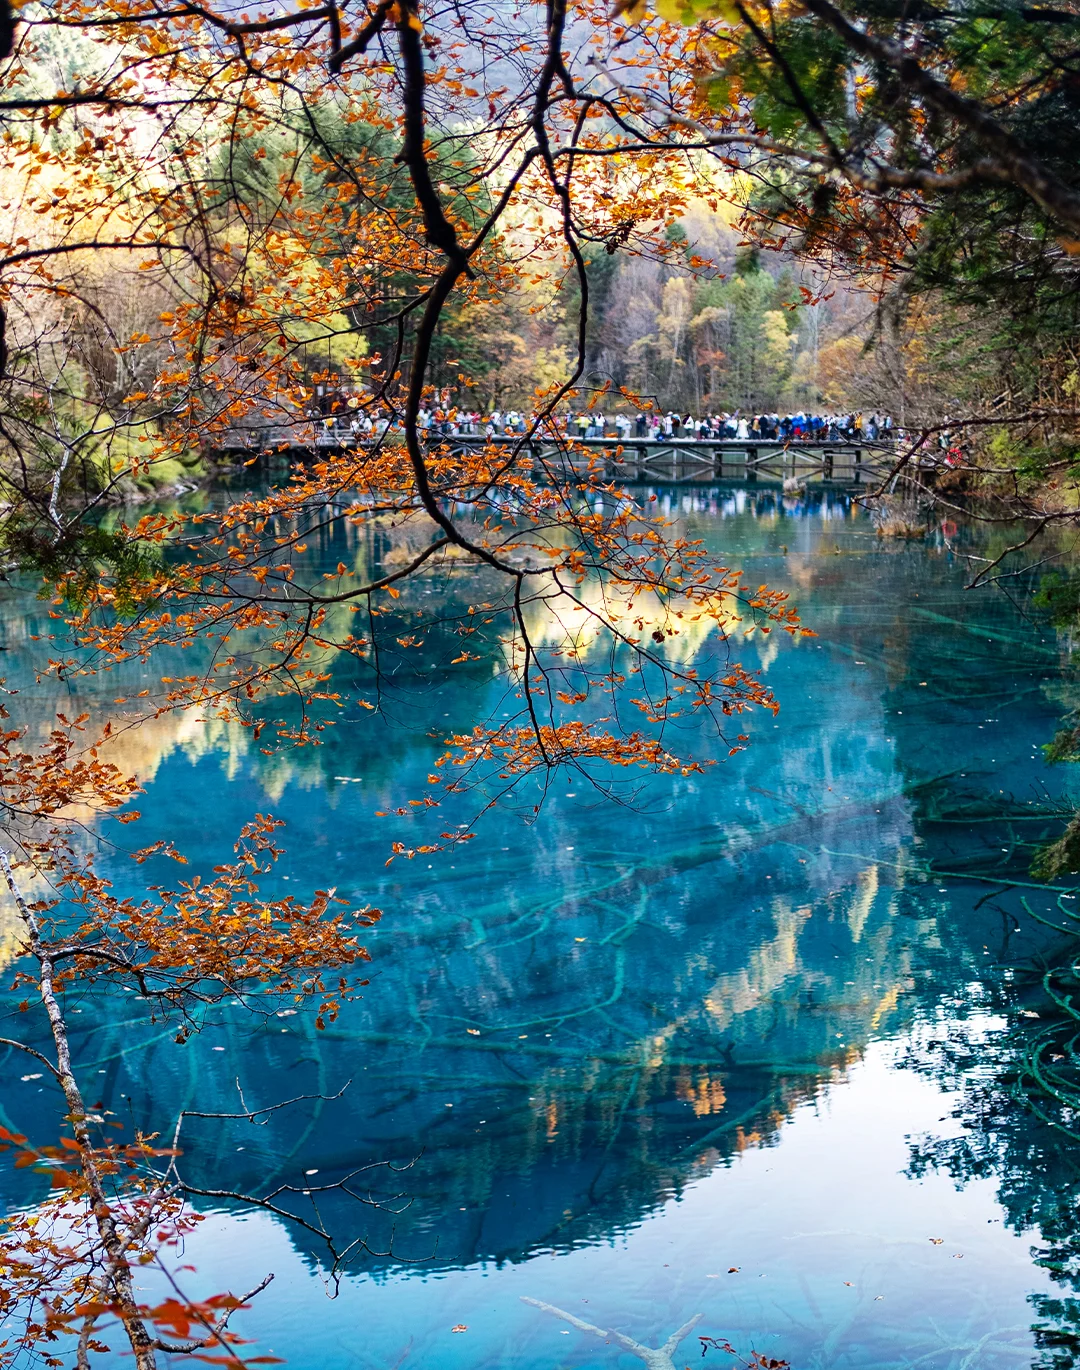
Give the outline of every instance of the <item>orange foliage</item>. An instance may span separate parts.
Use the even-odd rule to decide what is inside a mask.
[[[568,13],[563,0],[519,14],[472,1],[436,16],[405,0],[342,11],[335,2],[252,16],[154,0],[60,0],[26,19],[3,83],[8,126],[0,152],[0,300],[7,318],[8,364],[0,421],[8,542],[52,594],[54,674],[62,679],[211,642],[210,666],[168,676],[133,702],[148,717],[192,708],[244,724],[268,747],[317,743],[343,702],[333,664],[352,657],[378,673],[380,638],[419,651],[424,635],[391,626],[395,602],[411,579],[467,564],[478,588],[469,604],[444,604],[443,621],[462,640],[453,666],[468,670],[482,629],[498,637],[520,717],[449,738],[430,785],[507,787],[553,766],[687,775],[702,763],[671,748],[664,725],[682,712],[723,720],[777,704],[762,680],[723,654],[706,666],[679,657],[679,637],[696,625],[729,647],[748,631],[802,631],[785,594],[748,584],[563,440],[555,415],[579,394],[582,355],[559,378],[538,377],[537,404],[520,439],[464,446],[422,424],[421,413],[468,406],[472,381],[464,364],[448,358],[440,380],[433,361],[446,319],[496,312],[516,291],[543,286],[554,308],[587,308],[586,247],[672,258],[666,229],[694,192],[720,197],[716,174],[687,153],[698,137],[697,37],[652,19],[634,37],[592,0]],[[100,1327],[118,1321],[139,1370],[151,1370],[161,1349],[238,1365],[228,1317],[243,1300],[139,1302],[130,1273],[140,1262],[162,1265],[191,1223],[172,1147],[108,1142],[83,1100],[67,1040],[62,991],[128,981],[183,1040],[195,1027],[195,1007],[228,996],[259,1012],[270,994],[312,1006],[321,1027],[356,988],[365,952],[354,936],[378,911],[341,911],[329,890],[304,901],[260,898],[257,879],[278,856],[275,819],[259,815],[241,834],[235,861],[136,899],[117,896],[73,835],[75,821],[117,811],[138,787],[101,754],[111,724],[82,717],[61,724],[36,752],[15,729],[0,737],[0,781],[21,863],[0,846],[0,864],[26,933],[18,983],[34,987],[53,1036],[49,1066],[65,1094],[64,1135],[56,1148],[9,1136],[22,1164],[47,1170],[55,1190],[42,1210],[10,1219],[0,1249],[0,1309],[14,1326],[0,1363],[32,1350],[57,1365],[56,1345],[74,1338],[84,1360],[103,1352]],[[99,503],[180,458],[218,450],[235,431],[263,431],[250,450],[296,450],[337,418],[357,423],[346,440],[207,514],[153,513],[101,529]],[[330,529],[391,528],[410,551],[402,563],[314,570],[301,554]],[[58,83],[52,54],[70,40],[79,42],[77,89]],[[642,723],[623,728],[614,699],[626,691]],[[52,887],[42,900],[22,894],[24,877]],[[400,855],[470,840],[459,831]],[[618,78],[604,67],[613,37],[620,49]]]

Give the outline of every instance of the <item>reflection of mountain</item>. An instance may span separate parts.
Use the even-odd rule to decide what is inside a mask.
[[[434,633],[421,654],[388,650],[383,712],[342,718],[326,747],[273,759],[186,716],[169,716],[115,744],[147,783],[140,841],[177,833],[195,868],[210,867],[268,793],[287,824],[282,878],[292,888],[332,884],[357,901],[380,903],[387,916],[373,935],[371,987],[323,1034],[290,1015],[258,1025],[209,1022],[202,1037],[181,1049],[168,1029],[137,1030],[133,1003],[82,1011],[87,1033],[79,1048],[108,1108],[157,1128],[180,1106],[232,1110],[237,1078],[258,1103],[352,1084],[341,1099],[274,1115],[266,1127],[206,1122],[189,1137],[188,1174],[213,1188],[253,1186],[315,1168],[324,1179],[360,1162],[420,1157],[406,1174],[373,1181],[412,1194],[414,1206],[395,1224],[398,1256],[430,1255],[446,1266],[600,1239],[624,1228],[743,1147],[774,1144],[786,1117],[841,1074],[872,1037],[904,1028],[920,1012],[965,997],[1001,939],[1001,917],[981,885],[960,905],[929,869],[964,857],[947,796],[986,750],[974,719],[998,713],[974,664],[959,657],[948,562],[919,549],[878,549],[866,523],[843,500],[718,491],[663,495],[692,536],[706,537],[759,581],[797,583],[800,609],[819,638],[747,644],[785,705],[779,720],[755,718],[751,751],[724,765],[725,747],[699,732],[693,741],[722,765],[642,789],[636,809],[601,803],[578,775],[553,788],[539,822],[497,810],[468,849],[385,867],[390,840],[420,830],[414,817],[374,820],[371,813],[421,791],[443,735],[505,708],[499,643],[467,675],[448,666],[459,640]],[[1029,645],[1022,628],[983,623],[997,659],[1018,674]],[[8,1099],[8,1121],[34,1133],[47,1126],[38,1082]],[[1016,718],[1002,755],[1023,776],[1041,721]],[[147,683],[80,681],[104,700]],[[365,1215],[372,1248],[385,1249],[390,1218]],[[414,632],[428,582],[394,622]],[[470,814],[447,801],[436,820],[449,828]],[[311,552],[334,565],[343,550],[331,541]],[[716,634],[703,634],[694,651],[716,652]],[[125,887],[132,877],[117,859],[110,872]],[[346,684],[360,673],[348,662],[335,665]],[[372,564],[397,553],[389,536]],[[334,1207],[343,1228],[355,1216]]]
[[[415,915],[397,938],[389,967],[334,1029],[315,1034],[296,1017],[274,1018],[264,1032],[209,1028],[201,1044],[180,1051],[166,1032],[133,1042],[129,1023],[89,1022],[83,1052],[105,1076],[104,1105],[144,1121],[182,1105],[231,1111],[239,1078],[250,1102],[313,1089],[331,1094],[352,1076],[344,1099],[320,1107],[315,1128],[306,1110],[274,1117],[266,1129],[204,1122],[188,1141],[187,1172],[205,1187],[243,1188],[315,1168],[324,1179],[356,1164],[422,1155],[395,1185],[414,1197],[413,1208],[393,1223],[399,1256],[426,1256],[437,1233],[439,1263],[520,1257],[540,1247],[573,1245],[633,1224],[663,1199],[738,1149],[770,1143],[784,1119],[855,1058],[884,1011],[892,1028],[911,1012],[901,1006],[911,985],[905,926],[895,918],[896,887],[885,880],[866,903],[873,874],[795,908],[784,891],[763,903],[756,899],[744,860],[705,853],[696,865],[685,858],[636,872],[594,896],[567,891],[557,908],[509,910],[485,920],[483,942],[455,950],[443,911]],[[706,891],[722,871],[732,894],[726,918],[712,917]],[[364,1218],[373,1248],[382,1249],[392,1220]],[[356,1218],[345,1203],[326,1209],[344,1227]],[[32,1130],[36,1120],[20,1112],[19,1125]]]
[[[704,604],[688,604],[684,601],[663,602],[655,594],[639,594],[625,603],[610,594],[605,595],[595,582],[586,582],[573,595],[542,592],[526,606],[525,617],[531,641],[539,648],[551,648],[564,652],[571,648],[576,660],[589,661],[611,648],[611,634],[600,625],[608,620],[629,636],[640,639],[655,631],[666,631],[670,634],[663,648],[666,656],[684,666],[693,660],[711,638],[738,631],[738,606],[731,596],[721,595]]]

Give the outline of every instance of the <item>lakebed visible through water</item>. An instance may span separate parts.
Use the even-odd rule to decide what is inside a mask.
[[[140,841],[171,835],[198,870],[219,862],[255,810],[287,820],[273,892],[327,887],[385,911],[370,935],[370,987],[323,1033],[295,1014],[257,1023],[216,1015],[185,1047],[143,1021],[127,996],[84,1009],[79,1053],[109,1110],[162,1129],[179,1108],[233,1109],[238,1079],[250,1105],[306,1093],[337,1096],[270,1116],[265,1125],[208,1123],[188,1141],[187,1173],[201,1187],[240,1190],[391,1161],[362,1180],[378,1209],[329,1198],[324,1216],[364,1241],[330,1301],[317,1243],[267,1217],[213,1211],[186,1251],[192,1292],[249,1289],[272,1269],[276,1280],[238,1325],[270,1352],[305,1370],[634,1366],[634,1352],[561,1319],[555,1310],[654,1347],[699,1313],[673,1364],[731,1364],[703,1335],[805,1367],[1017,1367],[1072,1364],[1072,1255],[1080,1245],[1080,1144],[1044,1125],[1011,1091],[1020,1039],[1041,1022],[1037,967],[1065,944],[1039,917],[1061,923],[1072,891],[1038,889],[1028,873],[1032,842],[1059,831],[1070,775],[1046,766],[1041,749],[1080,694],[1067,645],[1031,612],[1031,586],[965,591],[983,535],[977,527],[939,529],[923,542],[879,540],[868,515],[843,494],[720,488],[658,491],[661,504],[753,580],[789,590],[814,638],[752,637],[737,653],[779,696],[780,715],[755,714],[745,754],[700,739],[721,762],[701,774],[650,781],[627,802],[607,801],[581,779],[555,785],[534,822],[527,804],[491,812],[468,848],[385,865],[397,827],[375,816],[421,790],[445,735],[498,713],[506,679],[489,658],[455,671],[433,659],[422,682],[406,657],[386,663],[391,686],[380,712],[345,712],[319,749],[267,757],[243,730],[173,715],[124,734],[113,758],[144,780]],[[46,606],[12,592],[4,607],[2,647],[19,714],[45,727],[63,699],[32,676],[48,651]],[[39,1136],[54,1115],[43,1082],[7,1058],[0,1121]],[[153,681],[114,675],[73,684],[72,705],[124,696]],[[32,1203],[41,1180],[10,1169],[1,1178],[7,1205]],[[328,543],[308,553],[330,564],[393,552]],[[130,862],[104,856],[119,887],[135,887]],[[721,649],[707,637],[674,645],[684,658]]]

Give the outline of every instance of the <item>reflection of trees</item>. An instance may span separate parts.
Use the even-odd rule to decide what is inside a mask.
[[[335,746],[273,751],[254,743],[251,730],[216,719],[213,707],[157,710],[165,702],[161,678],[209,672],[215,644],[199,639],[186,651],[162,649],[154,659],[153,669],[135,660],[99,673],[93,657],[38,677],[50,653],[48,639],[56,625],[29,591],[12,593],[0,624],[0,641],[10,698],[5,698],[14,726],[28,726],[35,737],[46,737],[60,712],[72,717],[87,711],[94,729],[111,720],[113,732],[101,755],[144,783],[152,782],[164,762],[177,753],[193,764],[210,757],[219,758],[225,779],[235,779],[243,765],[256,772],[263,795],[275,802],[290,787],[322,787],[343,768],[340,739],[365,724],[381,738],[368,757],[370,778],[388,789],[398,767],[426,733],[467,728],[474,720],[468,698],[462,699],[462,684],[486,680],[503,665],[497,639],[471,645],[481,660],[452,666],[462,647],[456,626],[465,619],[477,585],[449,558],[444,565],[434,562],[401,606],[377,619],[378,655],[363,661],[327,646],[310,663],[330,675],[330,688],[366,695],[390,714],[390,723],[352,707],[333,736]],[[362,536],[345,520],[316,531],[302,557],[318,569],[345,561],[365,577],[414,556],[420,531],[373,520]],[[356,616],[344,605],[331,609],[325,631],[328,641],[343,641],[357,631]],[[420,634],[426,639],[422,654],[403,648],[397,639]],[[425,610],[425,597],[438,584],[439,620]]]
[[[328,643],[345,641],[351,634],[376,634],[378,651],[360,659],[329,646],[316,650],[309,664],[328,673],[327,690],[364,698],[377,709],[327,710],[333,724],[325,746],[274,751],[254,742],[251,730],[217,720],[210,708],[155,712],[162,699],[161,677],[206,672],[214,645],[200,640],[185,651],[161,650],[152,670],[135,660],[97,675],[92,663],[35,679],[49,652],[43,644],[56,626],[32,595],[15,592],[0,623],[0,649],[6,653],[7,683],[18,692],[8,701],[13,720],[44,737],[59,711],[71,717],[87,710],[94,725],[111,718],[115,734],[102,753],[122,769],[148,784],[171,756],[183,756],[190,764],[217,757],[226,780],[235,780],[242,770],[256,778],[264,797],[275,804],[289,788],[325,788],[337,775],[363,772],[370,787],[392,804],[394,784],[410,755],[437,753],[431,739],[469,730],[484,714],[479,691],[496,679],[513,695],[513,656],[495,628],[470,635],[467,647],[478,658],[461,664],[461,625],[472,625],[471,605],[498,588],[486,583],[483,574],[449,557],[432,561],[402,596],[373,620],[342,605],[331,608],[324,633]],[[422,527],[373,518],[360,529],[343,519],[315,528],[298,558],[316,573],[344,561],[365,580],[413,559],[426,539]],[[726,651],[718,636],[718,621],[706,614],[677,616],[653,597],[642,597],[626,610],[626,622],[642,616],[646,630],[672,628],[663,652],[682,666],[703,650]],[[551,649],[579,647],[583,658],[603,645],[587,612],[555,597],[526,606],[528,621],[538,643]],[[756,531],[777,521],[779,494],[765,490],[756,495],[708,492],[678,495],[670,512],[752,522]],[[819,493],[788,503],[784,519],[813,529],[825,507],[843,508],[837,496]],[[781,647],[778,634],[747,650],[767,664]],[[273,700],[258,712],[288,713],[288,701]],[[597,590],[587,583],[580,592],[587,606]],[[734,626],[719,604],[720,620],[727,629]]]
[[[787,564],[812,608],[812,622],[835,650],[847,650],[884,684],[882,703],[896,749],[890,763],[903,778],[912,824],[912,845],[897,858],[923,874],[898,895],[898,906],[920,944],[914,972],[928,987],[936,981],[942,1011],[917,1038],[910,1064],[945,1084],[963,1089],[957,1114],[965,1129],[959,1138],[924,1137],[913,1148],[912,1173],[938,1167],[958,1179],[993,1178],[1013,1229],[1038,1232],[1035,1258],[1060,1286],[1059,1297],[1032,1296],[1041,1368],[1071,1370],[1080,1364],[1080,1025],[1076,938],[1057,935],[1039,919],[1067,929],[1076,901],[1038,887],[1028,872],[1033,850],[1058,832],[1071,798],[1050,792],[1038,745],[1052,737],[1060,707],[1073,705],[1073,674],[1056,638],[1033,633],[1019,585],[1012,598],[983,594],[969,598],[962,613],[927,580],[926,548],[896,545],[877,550],[875,566],[889,568],[879,581],[860,576],[850,542],[831,558],[799,543],[804,525],[779,515],[768,538],[792,544]],[[953,539],[991,558],[994,548],[974,545],[971,530],[962,527]],[[741,512],[741,521],[763,517],[760,507]],[[935,887],[947,883],[947,897],[935,898]]]
[[[962,1184],[975,1179],[993,1179],[1010,1227],[1037,1233],[1031,1255],[1061,1289],[1059,1296],[1031,1295],[1039,1357],[1036,1370],[1071,1370],[1080,1363],[1080,1074],[1076,937],[1050,931],[1045,923],[1068,924],[1062,896],[1011,893],[1003,877],[1000,895],[992,901],[1002,920],[998,976],[984,975],[975,1004],[981,1012],[975,1023],[937,1024],[920,1038],[910,1060],[911,1066],[958,1091],[960,1100],[952,1113],[964,1128],[961,1136],[919,1138],[912,1147],[912,1174],[940,1169]],[[1003,838],[1006,824],[998,823],[996,836]]]
[[[896,765],[905,777],[919,863],[949,879],[950,897],[937,914],[935,931],[945,962],[968,966],[971,978],[963,990],[943,993],[945,1011],[916,1035],[909,1064],[961,1094],[955,1113],[964,1130],[959,1137],[922,1137],[912,1146],[912,1174],[940,1168],[961,1183],[978,1178],[993,1179],[1013,1230],[1038,1232],[1035,1260],[1062,1286],[1061,1298],[1032,1295],[1040,1368],[1066,1370],[1080,1364],[1080,1134],[1080,1077],[1073,1054],[1079,1024],[1048,998],[1044,984],[1075,998],[1074,947],[1052,929],[1068,922],[1069,901],[1033,881],[1029,869],[1033,851],[1055,830],[1069,802],[1048,792],[1038,745],[1052,735],[1055,690],[1045,688],[1060,668],[1055,642],[1039,640],[1023,617],[1024,604],[986,595],[970,600],[963,618],[925,593],[916,603],[918,553],[898,548],[892,559],[903,575],[911,567],[909,613],[897,615],[881,634],[877,663],[886,675],[885,710],[895,718]],[[950,660],[948,693],[936,704],[924,692],[939,688],[942,659]],[[1068,1088],[1055,1100],[1053,1071]]]
[[[1060,1297],[1032,1294],[1039,1370],[1070,1370],[1080,1363],[1080,1168],[1075,1137],[1045,1122],[1017,1086],[1018,1073],[1030,1045],[1024,1023],[1014,1005],[1001,1007],[1010,1020],[1007,1028],[982,1033],[936,1030],[911,1063],[918,1069],[963,1090],[954,1114],[965,1129],[960,1137],[924,1137],[913,1143],[911,1171],[915,1176],[937,1168],[963,1184],[975,1179],[994,1179],[1009,1225],[1017,1232],[1034,1230],[1038,1235],[1031,1254],[1061,1289]]]

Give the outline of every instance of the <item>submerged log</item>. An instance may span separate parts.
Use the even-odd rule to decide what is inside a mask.
[[[522,1301],[566,1321],[580,1330],[591,1333],[609,1342],[614,1341],[624,1349],[641,1359],[650,1370],[676,1370],[673,1358],[677,1346],[693,1329],[701,1319],[702,1314],[696,1314],[668,1337],[660,1348],[648,1347],[614,1329],[605,1330],[583,1320],[553,1305],[522,1295]]]

